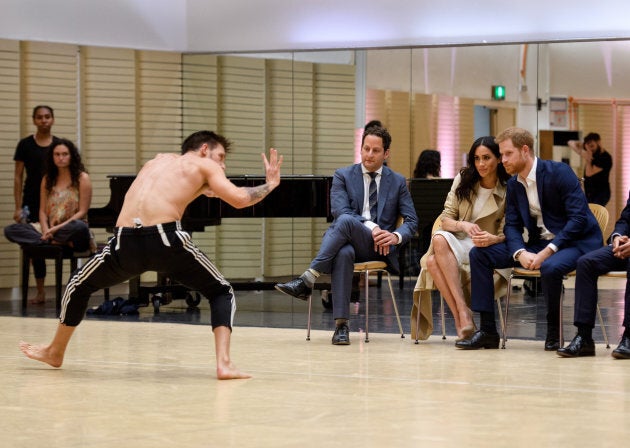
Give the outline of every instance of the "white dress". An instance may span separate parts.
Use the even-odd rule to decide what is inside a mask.
[[[468,234],[462,239],[457,238],[455,234],[448,231],[439,230],[434,233],[434,235],[440,235],[445,238],[457,260],[459,265],[465,264],[469,264],[469,252],[474,246],[471,238]],[[494,189],[489,189],[479,186],[471,217],[471,222],[474,222],[479,216],[481,211],[487,200],[489,200]]]

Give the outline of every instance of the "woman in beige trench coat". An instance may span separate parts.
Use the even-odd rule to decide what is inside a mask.
[[[465,338],[475,330],[470,307],[470,272],[468,260],[468,251],[474,246],[487,246],[504,241],[503,229],[505,208],[505,186],[509,176],[500,162],[499,148],[492,137],[481,137],[474,142],[469,152],[466,167],[462,168],[456,177],[445,202],[443,211],[437,220],[430,247],[420,261],[421,269],[414,291],[414,302],[411,318],[413,338],[427,339],[433,330],[431,295],[431,290],[437,288],[448,305],[453,315],[458,338]],[[506,278],[510,270],[505,270],[499,275],[495,275],[495,293],[497,297],[505,294]],[[419,329],[417,323],[417,314],[420,307],[420,315]]]

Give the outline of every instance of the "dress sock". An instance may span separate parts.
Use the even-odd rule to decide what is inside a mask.
[[[493,312],[480,312],[480,330],[486,333],[491,334],[499,334],[496,327],[495,316]]]

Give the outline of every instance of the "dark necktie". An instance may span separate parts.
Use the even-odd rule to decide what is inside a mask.
[[[376,222],[377,218],[377,185],[376,180],[377,172],[368,172],[371,179],[369,186],[369,205],[371,219],[370,217],[371,222]]]

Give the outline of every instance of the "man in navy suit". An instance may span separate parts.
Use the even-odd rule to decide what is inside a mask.
[[[330,273],[333,302],[333,315],[335,319],[336,329],[332,339],[334,345],[350,345],[348,321],[354,263],[371,260],[384,260],[393,271],[398,271],[398,247],[409,240],[416,233],[418,221],[412,199],[407,187],[405,177],[383,165],[390,153],[391,136],[385,128],[377,125],[367,127],[362,135],[361,163],[339,169],[335,172],[331,189],[331,207],[334,220],[324,235],[318,254],[312,261],[309,268],[299,277],[288,282],[276,285],[277,290],[305,301],[312,292],[313,285],[321,273]],[[404,219],[403,224],[396,228],[399,215]]]
[[[480,313],[480,329],[468,339],[457,342],[456,347],[463,349],[498,348],[499,338],[495,321],[494,305],[493,274],[495,269],[510,267],[517,262],[527,269],[540,269],[543,294],[547,302],[547,332],[544,349],[548,351],[556,351],[559,347],[559,308],[564,276],[575,269],[577,260],[581,255],[601,247],[602,237],[600,228],[588,205],[587,200],[577,177],[568,164],[536,158],[533,152],[534,138],[528,131],[520,128],[508,128],[496,137],[500,150],[503,164],[507,172],[514,175],[507,183],[505,224],[504,231],[506,242],[485,248],[474,247],[470,253],[472,309]],[[527,241],[523,238],[526,230]]]
[[[561,348],[557,351],[558,355],[566,357],[595,356],[595,346],[592,336],[592,330],[594,326],[598,299],[597,281],[599,276],[610,271],[626,271],[630,276],[630,194],[627,203],[616,223],[608,245],[591,252],[579,258],[577,264],[575,290],[574,324],[577,328],[577,334],[567,347]],[[626,282],[625,304],[623,325],[625,329],[619,346],[611,353],[614,358],[621,359],[630,359],[630,282]]]

